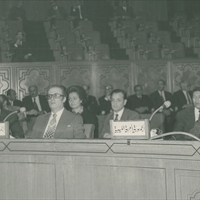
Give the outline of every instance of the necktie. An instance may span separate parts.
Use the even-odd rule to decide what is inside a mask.
[[[120,115],[116,114],[115,113],[115,117],[114,121],[118,121],[118,116]]]
[[[188,100],[187,104],[192,104],[192,102],[188,92],[187,93],[187,100]]]
[[[33,109],[37,111],[39,111],[36,101],[36,98],[34,98],[33,105]]]
[[[164,98],[162,94],[162,92],[160,92],[160,96],[163,104],[165,102]]]
[[[43,137],[43,138],[47,139],[50,138],[54,138],[54,134],[56,129],[56,116],[58,115],[54,114],[53,113],[53,117],[49,123],[48,128],[47,126],[47,130]]]

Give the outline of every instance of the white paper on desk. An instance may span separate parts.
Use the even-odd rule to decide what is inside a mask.
[[[5,136],[5,123],[0,123],[0,136]]]

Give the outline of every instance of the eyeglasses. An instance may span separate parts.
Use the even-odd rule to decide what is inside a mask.
[[[57,93],[54,94],[47,94],[46,96],[47,100],[51,100],[53,98],[54,99],[58,99],[63,96],[63,97],[65,96]]]

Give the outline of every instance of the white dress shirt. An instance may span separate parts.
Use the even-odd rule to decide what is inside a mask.
[[[164,91],[158,91],[161,96],[162,96],[164,101],[166,101],[165,95]]]
[[[183,90],[182,90],[184,94],[187,101],[187,104],[191,104],[189,103],[193,101],[192,100],[188,92],[187,92]],[[189,99],[188,100],[188,98],[189,98]]]
[[[51,112],[51,115],[48,122],[44,132],[44,134],[46,133],[48,126],[50,122],[53,118],[53,115],[56,114],[56,128],[57,126],[59,121],[64,110],[64,108],[61,109],[61,110],[56,113]],[[44,135],[42,136],[44,137]]]
[[[195,118],[195,123],[199,118],[199,116],[200,112],[199,114],[199,108],[198,110],[195,106],[194,110]]]
[[[32,97],[32,101],[34,104],[34,98],[35,100],[35,101],[40,112],[41,111],[42,111],[41,105],[39,100],[39,96],[35,96],[37,97]]]
[[[113,118],[114,116],[113,121],[115,118],[117,113],[118,115],[118,120],[121,120],[122,115],[124,111],[124,108],[122,109],[118,112],[114,112],[114,114]]]

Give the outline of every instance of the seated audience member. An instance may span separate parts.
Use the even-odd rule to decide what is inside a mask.
[[[74,113],[81,115],[83,119],[83,123],[86,124],[93,124],[95,127],[94,134],[94,138],[98,138],[98,120],[96,116],[96,115],[89,111],[85,105],[86,101],[86,93],[84,89],[82,87],[78,86],[71,86],[68,91],[68,99],[70,107],[71,107],[71,111]]]
[[[175,111],[179,111],[188,107],[192,106],[192,92],[188,90],[190,90],[190,85],[189,83],[185,81],[181,81],[180,83],[180,87],[181,89],[175,92],[174,91],[173,97],[175,109]]]
[[[56,20],[63,20],[67,19],[68,15],[64,7],[63,6],[59,6],[56,0],[51,0],[51,6],[48,11],[48,16],[50,20],[51,25],[55,25]]]
[[[10,88],[7,92],[7,97],[11,106],[16,106],[23,107],[23,103],[19,100],[16,99],[17,97],[15,90],[11,89]]]
[[[18,111],[20,108],[20,106],[11,105],[9,99],[4,95],[2,95],[3,103],[3,109],[8,110],[13,112],[14,111]],[[27,123],[25,113],[20,112],[18,113],[17,113],[19,120],[19,122],[23,130],[25,137],[28,132],[28,130]]]
[[[99,115],[100,113],[100,111],[99,106],[97,102],[96,97],[95,97],[91,95],[89,95],[89,91],[90,87],[89,86],[84,84],[83,86],[82,84],[82,86],[86,93],[86,98],[85,107],[87,107],[87,109],[91,112],[96,115]]]
[[[164,104],[165,101],[169,101],[171,102],[171,106],[168,108],[164,108],[162,111],[162,112],[165,116],[165,132],[169,132],[172,131],[173,126],[174,122],[174,115],[173,102],[173,98],[171,93],[164,90],[166,85],[164,80],[159,80],[157,83],[158,90],[152,93],[150,96],[153,106],[153,111],[157,109]]]
[[[121,121],[133,120],[137,120],[140,119],[140,115],[137,112],[133,111],[130,110],[124,107],[126,105],[127,99],[126,93],[123,90],[119,89],[115,89],[117,90],[113,90],[111,94],[111,100],[112,110],[113,112],[108,114],[104,122],[102,132],[100,138],[109,138],[111,137],[110,130],[110,120]]]
[[[43,115],[38,116],[38,117],[29,138],[38,139],[54,139],[52,138],[59,139],[65,139],[84,138],[86,137],[84,133],[83,132],[83,124],[82,117],[71,112],[66,110],[64,107],[64,103],[66,100],[65,91],[63,91],[63,87],[61,87],[58,85],[53,85],[48,91],[47,97],[49,105],[51,112]]]
[[[86,8],[83,3],[83,1],[79,0],[75,0],[74,3],[75,4],[71,7],[70,12],[70,16],[74,17],[73,23],[73,27],[75,28],[77,27],[80,20],[86,20],[87,18],[87,13]]]
[[[120,4],[116,10],[116,14],[115,15],[122,18],[123,19],[133,18],[134,14],[133,13],[132,7],[128,5],[128,1],[126,0],[122,0],[120,3]]]
[[[12,58],[12,62],[29,62],[34,61],[35,57],[34,59],[33,56],[25,40],[25,36],[24,32],[20,31],[18,31],[16,35],[16,38],[15,42],[10,45],[10,53],[14,54],[13,55]]]
[[[200,138],[200,117],[199,119],[200,111],[200,87],[194,88],[192,98],[194,106],[190,106],[178,112],[176,116],[176,123],[173,130],[176,131],[181,131],[191,133]],[[185,140],[192,139],[187,136],[179,135],[175,135],[176,139],[179,140]]]
[[[10,116],[5,120],[9,122],[10,135],[11,135],[15,138],[24,138],[24,133],[22,128],[19,122],[19,118],[18,118],[17,114],[14,114]],[[4,95],[0,95],[0,113],[1,113],[0,117],[0,121],[4,121],[7,116],[11,113],[13,112],[4,109],[3,106],[5,104],[4,101],[4,96],[6,99],[6,96]]]
[[[23,1],[19,0],[17,2],[16,0],[16,5],[12,7],[11,8],[8,15],[9,20],[18,20],[22,21],[26,20],[26,13],[23,7]]]
[[[36,85],[32,85],[28,87],[29,95],[25,97],[24,97],[22,101],[25,108],[26,108],[27,114],[27,119],[28,127],[29,131],[31,131],[34,124],[38,115],[42,115],[45,113],[50,112],[50,110],[48,102],[45,96],[43,95],[39,95],[38,92],[38,88]]]
[[[143,93],[143,89],[141,85],[136,85],[134,88],[135,95],[132,95],[128,97],[126,107],[127,108],[131,110],[133,110],[141,114],[144,113],[151,113],[152,105],[151,101],[148,95],[144,95]]]
[[[110,85],[107,85],[105,88],[105,95],[103,95],[103,96],[99,98],[99,102],[100,110],[102,115],[105,115],[111,112],[112,108],[111,107],[111,93],[113,89],[114,88]]]

